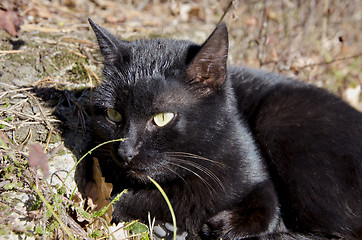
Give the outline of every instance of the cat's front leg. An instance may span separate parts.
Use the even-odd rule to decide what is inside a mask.
[[[279,210],[277,198],[272,183],[266,183],[268,184],[263,184],[255,189],[238,204],[234,207],[222,211],[209,219],[201,228],[200,233],[202,239],[244,239],[266,235],[272,232],[277,228],[279,221]]]

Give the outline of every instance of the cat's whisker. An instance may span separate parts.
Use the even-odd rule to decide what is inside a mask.
[[[183,159],[177,158],[172,158],[177,161],[188,165],[197,169],[201,171],[211,178],[214,182],[218,184],[223,191],[225,191],[225,188],[218,176],[209,169],[206,167],[200,164]]]
[[[178,161],[193,167],[200,170],[210,177],[212,179],[221,187],[221,189],[225,191],[225,187],[224,186],[218,177],[209,169],[207,167],[186,159],[188,158],[203,160],[210,162],[220,167],[228,167],[228,166],[224,164],[195,154],[184,152],[166,152],[166,154],[172,158],[176,159]],[[185,159],[181,159],[183,158],[187,158]]]
[[[161,168],[171,172],[179,177],[185,184],[189,185],[186,181],[182,176],[172,169],[167,167],[161,167]]]
[[[179,157],[190,158],[202,160],[210,162],[221,167],[230,167],[226,165],[226,164],[218,162],[219,161],[212,160],[208,158],[194,154],[185,152],[167,152],[165,153],[172,157]]]
[[[206,186],[210,191],[211,193],[212,191],[216,192],[214,188],[201,176],[199,174],[192,170],[187,167],[181,165],[172,161],[169,161],[170,164],[183,169],[190,172],[200,179]]]

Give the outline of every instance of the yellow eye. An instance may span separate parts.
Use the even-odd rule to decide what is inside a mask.
[[[162,127],[166,125],[171,122],[171,121],[175,116],[175,114],[170,112],[163,112],[165,113],[160,113],[154,116],[153,119],[154,123],[159,127]]]
[[[110,120],[117,123],[122,121],[122,115],[120,113],[113,109],[108,108],[107,111],[107,115]]]

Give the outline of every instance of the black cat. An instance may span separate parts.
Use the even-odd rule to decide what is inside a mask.
[[[159,221],[172,222],[170,213],[162,195],[148,179],[148,175],[160,184],[168,195],[176,215],[178,228],[188,232],[189,239],[362,239],[362,115],[338,98],[324,90],[278,75],[250,69],[227,67],[228,39],[226,25],[220,24],[202,46],[191,42],[165,39],[138,40],[131,42],[121,40],[90,20],[104,58],[104,82],[94,93],[92,127],[94,145],[112,139],[124,138],[125,142],[118,142],[106,145],[94,153],[99,159],[101,168],[107,182],[114,183],[114,195],[127,187],[128,192],[115,206],[114,221],[137,219],[147,222],[148,212]],[[84,167],[90,179],[92,162],[89,158]]]

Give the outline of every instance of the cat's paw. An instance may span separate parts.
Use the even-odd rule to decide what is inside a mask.
[[[163,223],[156,221],[155,225],[154,225],[152,234],[153,239],[158,240],[172,240],[174,235],[174,231],[175,229],[173,225],[169,223]],[[177,231],[176,240],[186,240],[187,234],[188,236],[187,232],[181,232]]]
[[[211,218],[204,224],[200,230],[200,235],[202,239],[229,239],[229,236],[232,231],[231,221],[230,220],[232,213],[231,211],[225,211],[227,210],[223,211]]]

